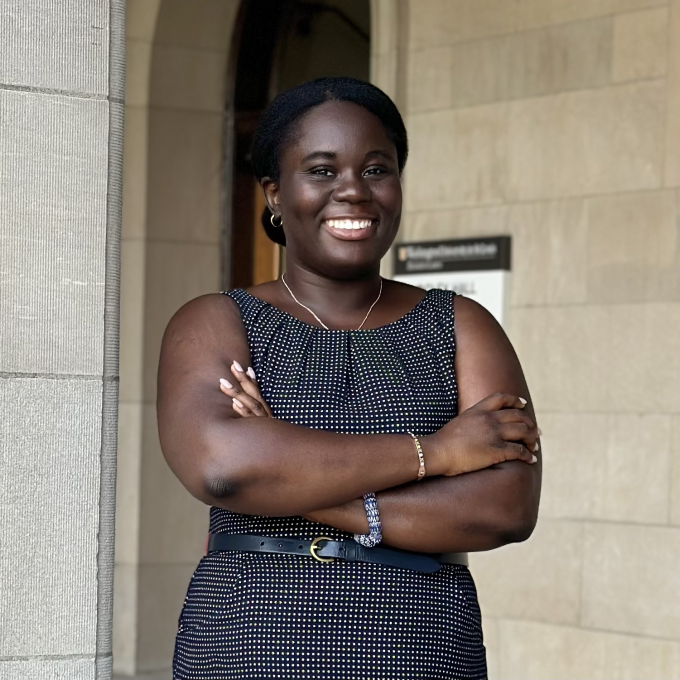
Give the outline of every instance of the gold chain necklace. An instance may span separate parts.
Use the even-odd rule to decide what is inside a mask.
[[[294,294],[285,280],[285,275],[282,273],[281,280],[295,302],[300,306],[307,310],[325,330],[330,330],[328,326],[308,307],[299,301]],[[366,322],[371,312],[380,299],[383,288],[383,281],[381,276],[380,281],[380,286],[379,293],[376,299],[369,309],[361,324],[356,330],[361,330]]]

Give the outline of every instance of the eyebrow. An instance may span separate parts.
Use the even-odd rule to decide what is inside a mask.
[[[337,158],[337,153],[326,151],[314,151],[303,158],[303,163],[318,159],[333,160]],[[393,156],[383,150],[378,149],[370,151],[366,154],[365,159],[368,159],[374,157],[379,157],[388,160],[394,160]]]

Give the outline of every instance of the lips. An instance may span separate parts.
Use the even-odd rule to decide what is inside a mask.
[[[323,221],[322,226],[332,235],[336,238],[343,240],[360,240],[368,238],[377,225],[379,221],[369,218],[360,219],[342,218],[337,219],[328,219]]]

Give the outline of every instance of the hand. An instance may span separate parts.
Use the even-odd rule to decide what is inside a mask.
[[[514,395],[497,393],[482,400],[462,413],[434,434],[423,438],[423,444],[426,467],[429,457],[434,463],[435,474],[453,476],[486,468],[510,460],[520,460],[533,465],[537,460],[534,452],[539,450],[537,426],[533,419],[522,411],[528,402]]]
[[[220,379],[220,390],[226,395],[232,398],[232,408],[240,417],[273,417],[270,408],[263,398],[258,387],[254,370],[249,367],[245,372],[238,362],[234,361],[231,367],[231,371],[235,379],[235,385],[225,379]]]

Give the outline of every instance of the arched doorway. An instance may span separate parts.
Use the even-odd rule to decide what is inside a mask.
[[[155,420],[155,378],[162,332],[173,313],[191,298],[237,284],[245,285],[276,273],[277,253],[258,225],[261,203],[248,163],[249,140],[258,113],[279,90],[315,76],[343,74],[366,78],[375,71],[374,82],[394,94],[397,12],[395,0],[331,0],[320,2],[295,2],[284,0],[127,0],[127,77],[122,254],[120,388],[114,620],[114,664],[117,675],[168,674],[179,611],[189,579],[202,552],[207,524],[207,508],[189,496],[169,470],[160,453]],[[367,39],[369,27],[381,44],[377,53]],[[236,278],[236,261],[248,263]]]
[[[264,202],[261,190],[254,180],[250,166],[249,153],[255,128],[261,112],[277,93],[316,77],[343,75],[368,80],[370,76],[370,4],[368,0],[282,0],[276,3],[269,0],[244,0],[241,5],[233,66],[233,95],[228,113],[228,135],[233,153],[226,171],[226,181],[232,188],[230,213],[227,217],[226,243],[228,255],[225,259],[225,286],[244,287],[274,278],[279,274],[280,249],[268,240],[260,225]]]

